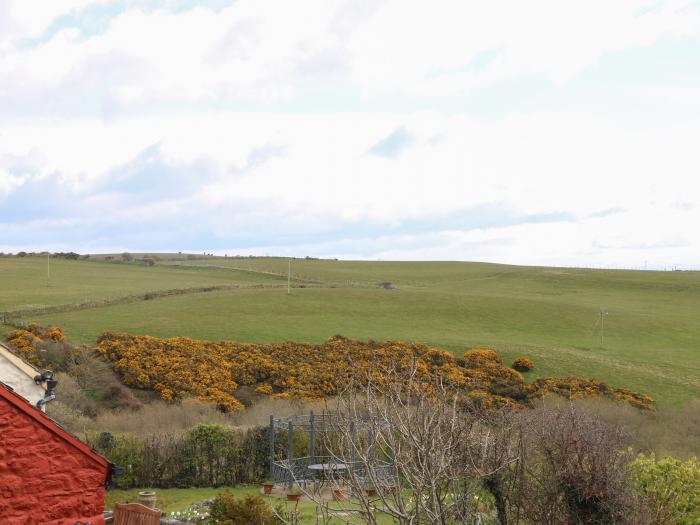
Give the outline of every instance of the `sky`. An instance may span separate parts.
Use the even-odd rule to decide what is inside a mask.
[[[700,0],[544,0],[540,1],[286,0],[0,0],[0,251],[175,252],[394,260],[462,260],[534,265],[700,269]]]

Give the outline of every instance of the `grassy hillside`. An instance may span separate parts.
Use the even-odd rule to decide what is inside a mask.
[[[293,340],[319,342],[337,333],[357,338],[416,340],[457,352],[474,345],[489,345],[510,358],[523,354],[534,358],[538,367],[529,376],[581,374],[650,394],[662,402],[679,402],[700,396],[700,273],[619,271],[517,267],[476,263],[436,262],[356,262],[317,260],[293,260],[294,290],[286,295],[287,260],[270,258],[208,258],[192,260],[182,257],[151,267],[94,261],[52,261],[52,286],[46,286],[45,258],[0,258],[0,311],[31,305],[60,304],[102,297],[166,289],[229,284],[249,287],[183,295],[32,317],[35,322],[61,325],[73,341],[93,342],[101,331],[110,330],[162,336],[184,335],[205,339],[233,339],[250,342]],[[607,308],[604,349],[599,343],[598,311]],[[388,290],[377,285],[382,282],[392,282],[398,289]]]
[[[264,275],[230,270],[226,271],[211,268],[183,267],[161,265],[150,268],[138,263],[126,264],[101,260],[80,260],[50,259],[50,277],[47,277],[47,261],[45,257],[2,257],[0,261],[0,311],[29,308],[38,306],[55,305],[121,297],[127,295],[169,289],[198,287],[210,285],[265,283],[281,283],[279,279]]]

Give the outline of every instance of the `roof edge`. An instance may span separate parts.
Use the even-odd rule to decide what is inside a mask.
[[[3,343],[0,342],[0,353],[15,367],[33,380],[35,375],[41,374],[41,370],[24,360],[9,347]],[[40,386],[46,391],[46,385],[42,383]]]

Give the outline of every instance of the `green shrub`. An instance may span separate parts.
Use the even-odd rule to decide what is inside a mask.
[[[185,436],[183,470],[181,474],[189,479],[189,484],[197,486],[219,486],[231,481],[227,475],[227,466],[235,462],[234,456],[241,450],[234,443],[234,432],[230,429],[220,425],[212,424],[200,424],[188,431]]]
[[[649,457],[642,454],[632,464],[632,473],[635,486],[645,498],[654,516],[654,523],[660,524],[671,523],[679,525],[697,525],[700,521],[700,464],[694,458],[685,462],[669,456],[658,461],[653,453]]]
[[[212,503],[210,510],[210,522],[219,525],[275,525],[285,523],[272,510],[265,500],[261,496],[248,494],[241,498],[237,498],[229,492],[224,492],[216,497]]]
[[[124,473],[113,477],[113,486],[116,488],[127,489],[140,486],[143,474],[143,441],[137,437],[126,435],[115,435],[110,442],[110,447],[108,451],[104,451],[110,461],[119,466],[124,468]],[[90,441],[99,441],[99,436]]]
[[[524,357],[517,357],[513,362],[511,368],[512,368],[520,372],[526,372],[534,368],[534,363],[531,359]]]

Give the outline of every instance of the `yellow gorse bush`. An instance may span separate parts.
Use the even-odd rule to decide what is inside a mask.
[[[533,392],[540,396],[552,393],[573,399],[590,398],[605,398],[628,403],[637,408],[648,410],[655,410],[654,400],[650,396],[633,392],[625,388],[613,388],[602,381],[595,379],[586,379],[576,376],[565,378],[544,378],[536,379],[531,385]]]
[[[530,370],[534,367],[534,363],[531,359],[524,357],[518,357],[512,362],[511,368],[521,372],[525,372]]]
[[[614,389],[599,381],[578,378],[556,379],[540,379],[530,384],[525,383],[520,373],[504,365],[499,354],[492,349],[470,349],[461,357],[421,344],[409,344],[399,341],[363,342],[340,336],[334,337],[319,345],[295,342],[264,344],[250,344],[231,341],[204,341],[181,337],[166,339],[117,333],[104,333],[98,340],[98,351],[114,364],[124,383],[132,387],[155,390],[167,401],[190,395],[216,403],[224,410],[236,410],[244,407],[234,396],[238,385],[253,385],[257,393],[282,398],[322,399],[336,395],[350,380],[364,382],[369,381],[382,388],[392,379],[412,370],[417,383],[429,390],[437,378],[469,393],[469,398],[486,407],[510,406],[520,408],[550,392],[573,398],[591,396],[624,400],[640,408],[653,409],[652,398],[621,389]]]
[[[65,340],[65,336],[62,330],[56,326],[44,328],[35,323],[31,323],[24,329],[17,329],[10,332],[7,336],[6,341],[13,346],[19,355],[28,362],[36,366],[40,366],[40,361],[36,353],[36,345],[44,341],[48,341],[61,342]]]
[[[160,393],[162,399],[169,401],[179,398],[186,394],[194,394],[201,400],[213,402],[225,410],[243,409],[242,405],[233,395],[239,384],[233,380],[233,365],[227,351],[221,344],[204,342],[182,337],[167,339],[160,339],[149,336],[129,336],[125,334],[103,334],[98,341],[98,351],[114,363],[115,369],[126,385],[138,388],[155,390]]]

